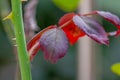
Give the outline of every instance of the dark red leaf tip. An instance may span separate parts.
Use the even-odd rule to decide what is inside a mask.
[[[117,28],[120,28],[120,21],[119,17],[109,12],[101,11],[96,11],[96,13],[103,17],[107,20],[114,24]]]

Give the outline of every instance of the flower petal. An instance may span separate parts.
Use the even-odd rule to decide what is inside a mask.
[[[87,34],[85,35],[87,35],[94,40],[99,43],[103,44],[108,45],[109,41],[106,33],[102,26],[96,22],[96,21],[89,17],[87,17],[81,16],[81,17],[77,15],[73,17],[73,22],[82,30]]]
[[[79,37],[81,37],[85,35],[85,33],[79,28],[75,25],[72,20],[73,16],[77,15],[75,13],[69,13],[64,15],[64,16],[60,18],[60,20],[59,20],[59,26],[61,26],[65,24],[68,22],[70,23],[61,28],[64,30],[65,33],[65,32],[70,42],[70,44],[73,44],[78,41],[77,40],[79,39]],[[71,21],[70,20],[71,20]],[[69,21],[70,21],[70,22]]]
[[[62,58],[63,57],[64,57],[67,52],[68,48],[68,40],[65,34],[62,29],[56,28],[52,29],[51,29],[47,31],[41,36],[40,41],[41,50],[44,52],[44,56],[46,60],[48,60],[53,63],[56,63],[58,59]]]
[[[56,27],[57,26],[54,25],[50,26],[41,31],[37,34],[28,42],[27,47],[27,48],[30,58],[31,61],[36,54],[40,48],[40,45],[38,43],[40,38],[42,34],[48,30]]]

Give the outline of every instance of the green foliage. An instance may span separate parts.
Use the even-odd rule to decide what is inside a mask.
[[[56,6],[57,6],[61,9],[66,12],[71,12],[76,10],[78,6],[79,2],[79,0],[52,0]]]
[[[37,6],[36,15],[37,23],[41,30],[42,29],[43,29],[49,26],[49,25],[53,25],[57,23],[60,17],[64,15],[66,13],[62,11],[63,10],[57,9],[59,8],[55,6],[52,1],[48,0],[40,0]]]
[[[113,64],[111,68],[112,72],[118,75],[119,77],[120,75],[120,63],[115,63],[117,64]]]

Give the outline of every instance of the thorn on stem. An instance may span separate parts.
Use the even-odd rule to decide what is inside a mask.
[[[12,19],[12,12],[10,12],[8,16],[7,16],[2,20]]]

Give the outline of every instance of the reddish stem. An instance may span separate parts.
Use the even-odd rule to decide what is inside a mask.
[[[63,28],[72,22],[72,19],[68,21],[63,24],[64,25],[59,26],[59,28]]]

